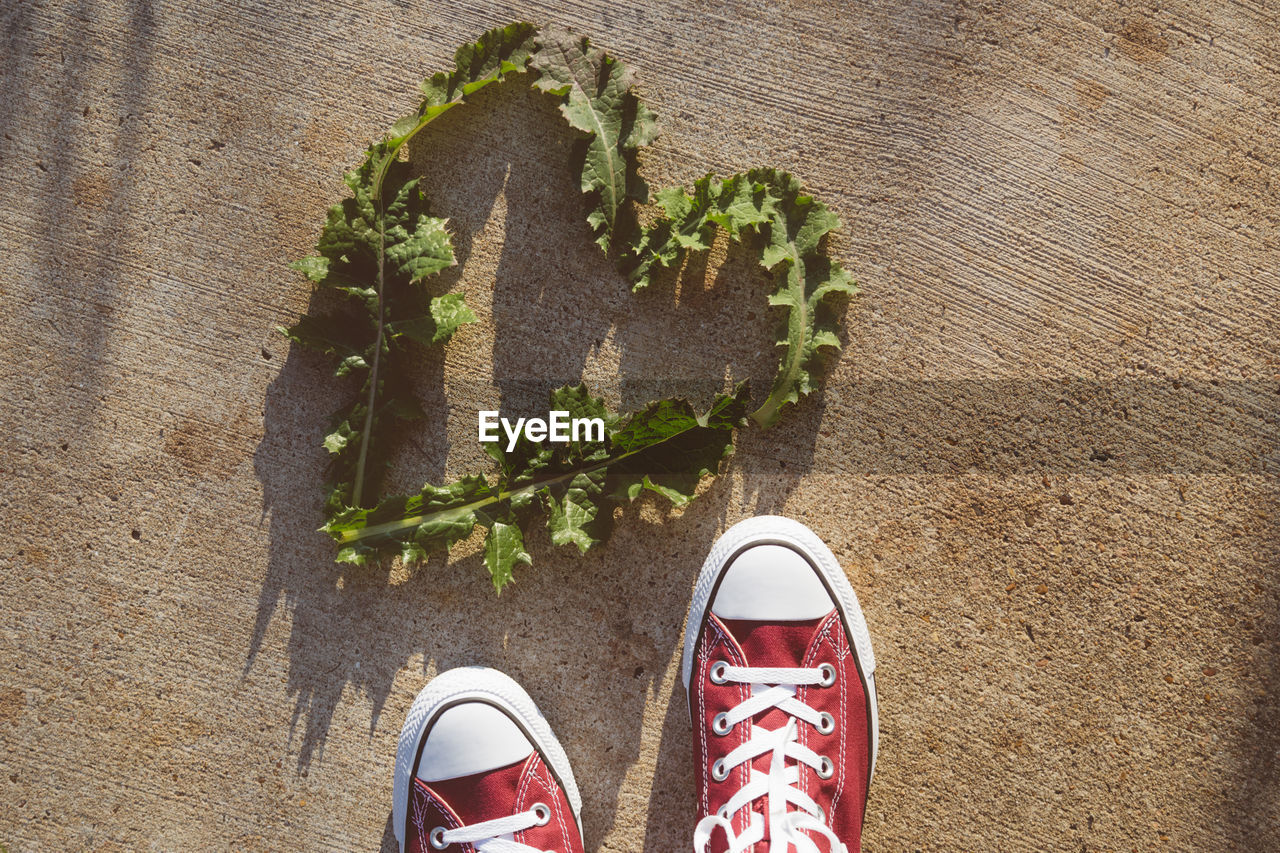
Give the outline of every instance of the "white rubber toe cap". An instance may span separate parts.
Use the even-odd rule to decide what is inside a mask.
[[[822,617],[831,612],[835,604],[816,571],[802,555],[792,548],[775,544],[759,544],[745,550],[726,568],[711,606],[711,612],[721,619],[740,619],[762,621],[803,621]]]
[[[433,782],[491,771],[524,760],[534,751],[534,747],[515,722],[501,709],[482,701],[465,701],[444,710],[434,722],[423,746],[416,776],[424,781]]]

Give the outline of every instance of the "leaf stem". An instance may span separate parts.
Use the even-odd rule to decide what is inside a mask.
[[[660,446],[697,428],[705,428],[696,418],[690,427],[673,433],[659,441],[593,464],[571,470],[547,479],[533,482],[512,490],[501,491],[478,501],[428,514],[418,515],[352,530],[339,531],[336,538],[343,544],[422,525],[429,519],[468,513],[481,508],[505,501],[523,493],[531,494],[583,474],[589,474],[617,464],[626,459]]]
[[[354,479],[352,505],[357,507],[361,504],[374,415],[374,408],[377,392],[385,322],[384,297],[385,267],[385,224],[384,203],[381,197],[381,183],[375,185],[374,201],[377,206],[379,244],[377,279],[378,313],[373,358],[368,382],[369,386],[366,415],[361,433],[361,442]]]
[[[446,105],[439,112],[429,116],[421,118],[414,128],[402,136],[387,140],[385,150],[374,171],[373,178],[373,197],[381,202],[381,192],[384,180],[391,163],[397,159],[399,150],[438,115],[455,104],[451,103]]]
[[[788,318],[788,334],[790,354],[790,360],[779,373],[769,396],[755,412],[751,413],[750,418],[765,429],[774,423],[799,372],[804,356],[803,338],[809,326],[809,305],[804,293],[803,262],[793,239],[787,243],[791,253],[786,274],[788,280],[788,289],[796,291],[795,309],[799,314],[801,321],[797,324],[792,317]]]

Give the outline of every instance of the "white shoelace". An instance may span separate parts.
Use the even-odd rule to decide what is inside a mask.
[[[798,853],[823,853],[808,831],[827,839],[831,853],[847,853],[847,849],[827,825],[821,808],[806,794],[794,787],[799,781],[801,763],[819,772],[830,761],[797,741],[797,720],[819,728],[835,722],[795,697],[798,686],[822,685],[826,677],[822,668],[736,667],[718,663],[718,678],[728,682],[752,685],[752,696],[725,713],[722,725],[728,730],[766,710],[776,707],[789,716],[785,727],[771,731],[751,723],[750,737],[716,764],[725,776],[737,767],[767,753],[772,753],[768,774],[751,768],[749,781],[730,797],[718,813],[705,816],[695,828],[694,845],[695,853],[705,853],[715,828],[723,828],[729,842],[729,853],[744,853],[764,838],[767,819],[771,853],[787,853],[793,845]],[[735,812],[763,797],[768,797],[767,816],[751,810],[749,824],[739,836],[734,834],[731,822]]]
[[[514,815],[459,827],[447,830],[443,827],[433,829],[429,839],[433,849],[443,849],[453,844],[473,844],[477,853],[547,853],[516,841],[511,837],[514,833],[547,823],[550,817],[550,810],[545,804],[537,803],[529,810]]]

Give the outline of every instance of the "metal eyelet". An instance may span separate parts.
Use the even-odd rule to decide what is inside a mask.
[[[444,827],[436,827],[430,831],[429,840],[432,847],[437,850],[444,850],[448,846],[444,840],[444,835],[446,831]]]
[[[731,731],[732,727],[727,720],[727,713],[723,712],[717,714],[713,719],[711,728],[714,734],[718,736],[725,736]]]
[[[729,772],[724,763],[723,759],[719,759],[712,765],[711,774],[714,781],[721,782],[727,778]]]
[[[550,821],[550,807],[540,802],[532,805],[532,810],[538,822],[537,825],[541,826],[545,825]]]
[[[819,734],[828,735],[834,731],[835,727],[835,722],[833,717],[830,713],[823,712],[820,717],[820,720],[816,727]]]
[[[834,765],[830,758],[824,755],[820,757],[820,765],[816,772],[819,778],[825,780],[831,778],[834,773]]]
[[[726,683],[725,671],[730,665],[724,661],[717,661],[710,666],[709,675],[709,679],[713,684],[722,685]]]
[[[820,687],[827,688],[833,686],[836,680],[836,670],[834,666],[830,664],[822,664],[819,668],[822,674],[822,680],[819,684]]]

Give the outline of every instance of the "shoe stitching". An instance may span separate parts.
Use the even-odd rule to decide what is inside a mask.
[[[522,770],[515,797],[513,812],[519,813],[526,810],[524,806],[529,786],[536,772],[537,754],[536,749],[526,761]],[[513,835],[515,840],[523,843],[524,829]]]
[[[410,814],[409,818],[411,825],[415,828],[417,844],[421,847],[427,843],[426,828],[426,816],[424,807],[420,799],[412,796],[411,791]],[[415,783],[414,788],[418,787]]]
[[[560,843],[564,845],[566,851],[571,850],[570,836],[564,816],[561,801],[560,791],[555,787],[551,781],[542,780],[548,792],[548,798],[550,799],[555,810],[557,822],[560,830]]]
[[[846,764],[847,755],[846,736],[849,716],[847,712],[850,698],[848,686],[846,660],[847,650],[843,641],[844,635],[843,630],[832,642],[832,649],[835,654],[840,686],[840,706],[845,723],[840,726],[839,764],[836,789],[833,795],[831,806],[831,812],[833,816],[837,813],[837,807],[843,793],[845,778],[848,771]]]
[[[422,784],[421,789],[442,815],[449,829],[456,829],[463,825],[460,818],[453,811],[442,798],[438,797],[429,787]],[[469,852],[474,853],[474,847],[469,843],[461,843],[463,853]],[[425,850],[429,844],[429,839],[423,839],[420,834],[419,842],[424,845]]]
[[[716,645],[724,646],[724,658],[736,665],[747,666],[748,662],[740,646],[715,615],[711,613],[706,621],[720,639],[708,649],[703,661],[707,668],[702,671],[698,684],[700,700],[700,729],[703,748],[702,776],[704,791],[702,815],[710,814],[709,798],[710,776],[708,765],[707,737],[705,727],[705,682]],[[740,765],[733,771],[739,787],[749,784],[754,761]],[[750,685],[737,684],[737,701],[740,703],[749,699],[751,695]],[[737,727],[735,748],[749,741],[749,730]],[[750,810],[750,803],[744,805],[729,818],[731,822],[739,817],[742,812]],[[740,825],[734,832],[744,831]],[[751,721],[746,721],[748,728]]]
[[[701,768],[702,794],[701,798],[702,814],[709,814],[711,810],[709,803],[709,789],[710,785],[708,767],[709,756],[707,735],[705,730],[706,708],[706,693],[705,682],[709,676],[709,668],[716,648],[722,645],[728,650],[727,635],[715,618],[707,618],[707,626],[714,636],[707,639],[705,651],[700,660],[697,686],[699,706],[699,736],[702,757]]]
[[[817,660],[825,643],[830,642],[832,654],[836,662],[840,694],[838,706],[843,712],[848,703],[846,675],[845,656],[837,638],[843,636],[843,624],[839,618],[838,609],[827,617],[806,653],[804,660],[804,666],[812,666]],[[845,764],[846,750],[846,733],[847,725],[839,725],[839,753],[836,759],[836,787],[829,810],[832,817],[837,813],[837,806],[843,792],[846,770]],[[807,728],[801,735],[801,740],[807,745],[809,741]],[[817,793],[821,785],[821,781],[815,781],[813,792]],[[837,635],[833,630],[838,623],[842,629]],[[809,691],[807,687],[804,689],[806,697]]]
[[[535,782],[545,790],[547,798],[551,801],[551,806],[555,809],[557,824],[560,830],[560,843],[567,844],[568,835],[563,816],[560,798],[553,780],[548,778],[550,774],[548,769],[543,762],[539,762],[536,770],[546,771],[547,776],[543,776],[539,771],[531,780],[531,784]]]
[[[839,623],[838,609],[826,618],[813,638],[801,666],[810,667],[816,660],[822,643],[828,636],[835,625]]]
[[[556,813],[557,824],[560,831],[560,843],[571,849],[570,838],[561,803],[560,790],[550,775],[550,770],[535,750],[527,761],[518,786],[515,801],[515,812],[526,811],[525,805],[531,788],[535,782],[545,791]],[[518,842],[527,844],[527,830],[522,830],[512,836]],[[547,777],[542,776],[542,771],[546,771]]]
[[[526,761],[521,773],[520,780],[518,784],[514,805],[516,811],[523,811],[528,788],[536,771],[536,761],[537,753],[535,750]]]
[[[824,620],[808,648],[801,662],[801,667],[812,668],[820,655],[823,643],[829,634],[834,623],[835,613],[832,613]],[[803,790],[816,800],[823,781],[815,775]],[[814,741],[809,725],[800,728],[799,740],[802,745],[811,748]],[[811,686],[802,686],[797,692],[797,698],[807,703],[808,696],[815,691]]]
[[[710,654],[702,656],[699,662],[697,689],[699,710],[698,719],[698,728],[702,759],[700,766],[701,770],[701,811],[703,815],[710,813],[709,802],[709,782],[706,770],[709,757],[705,727],[706,712],[704,683],[707,677],[707,666],[709,666]]]

